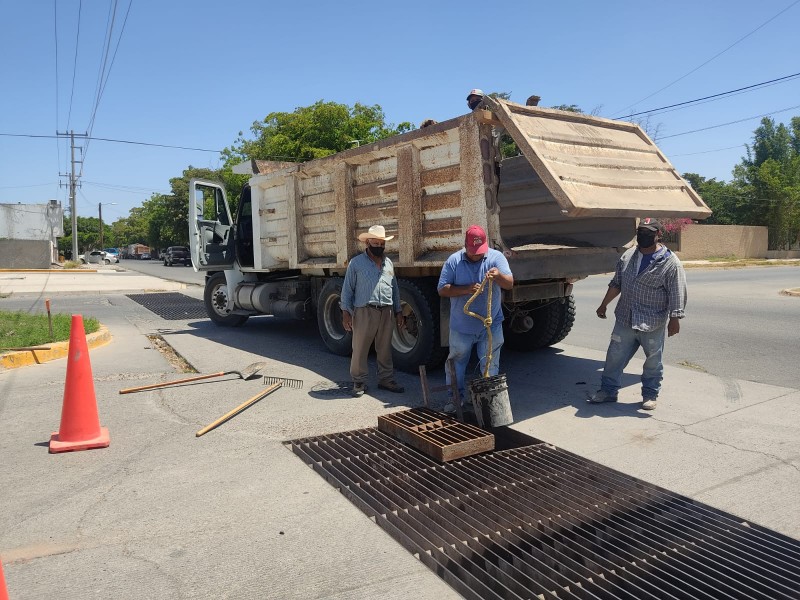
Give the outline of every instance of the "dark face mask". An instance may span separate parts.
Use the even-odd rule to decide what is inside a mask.
[[[468,101],[468,107],[472,110],[473,110],[482,102],[483,98],[481,97],[473,97],[472,99]]]
[[[385,249],[385,247],[381,246],[369,246],[369,250],[372,255],[376,257],[382,257],[384,253]]]
[[[643,248],[648,248],[653,246],[656,242],[656,233],[652,232],[639,230],[636,237],[638,247]]]

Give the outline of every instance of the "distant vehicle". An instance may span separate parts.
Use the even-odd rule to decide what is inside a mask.
[[[173,246],[166,249],[163,260],[164,266],[172,266],[177,263],[181,263],[185,266],[189,266],[191,263],[191,258],[189,250],[187,247]]]
[[[108,265],[114,263],[118,263],[119,259],[117,255],[110,254],[102,250],[93,250],[86,254],[79,255],[78,259],[81,264],[104,264]]]
[[[151,257],[149,252],[142,252],[139,256],[140,260],[149,260],[152,258]]]
[[[118,248],[105,248],[104,251],[107,254],[111,256],[115,256],[117,259],[117,263],[120,257],[120,252]]]

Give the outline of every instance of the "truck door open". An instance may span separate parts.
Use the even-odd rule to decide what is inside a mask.
[[[235,244],[231,213],[228,205],[224,188],[217,183],[193,178],[189,184],[189,242],[194,269],[200,271],[233,269],[235,257]]]

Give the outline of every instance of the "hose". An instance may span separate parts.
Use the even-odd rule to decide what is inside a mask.
[[[492,359],[492,354],[493,342],[491,329],[492,321],[492,294],[493,286],[489,285],[488,289],[487,308],[487,315],[483,316],[469,310],[470,306],[474,301],[483,291],[487,283],[491,281],[487,273],[480,285],[465,304],[462,311],[467,315],[481,320],[487,332],[487,355],[483,377],[488,379],[490,366]]]

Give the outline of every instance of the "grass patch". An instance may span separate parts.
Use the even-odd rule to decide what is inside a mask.
[[[78,269],[82,268],[83,264],[78,261],[75,261],[69,260],[64,263],[64,268],[67,269]]]
[[[71,315],[65,314],[52,314],[53,330],[53,339],[50,338],[47,315],[33,315],[21,312],[0,311],[0,352],[12,347],[24,347],[44,345],[53,342],[65,341],[70,338],[71,322]],[[93,317],[83,317],[85,334],[96,332],[101,324]]]

